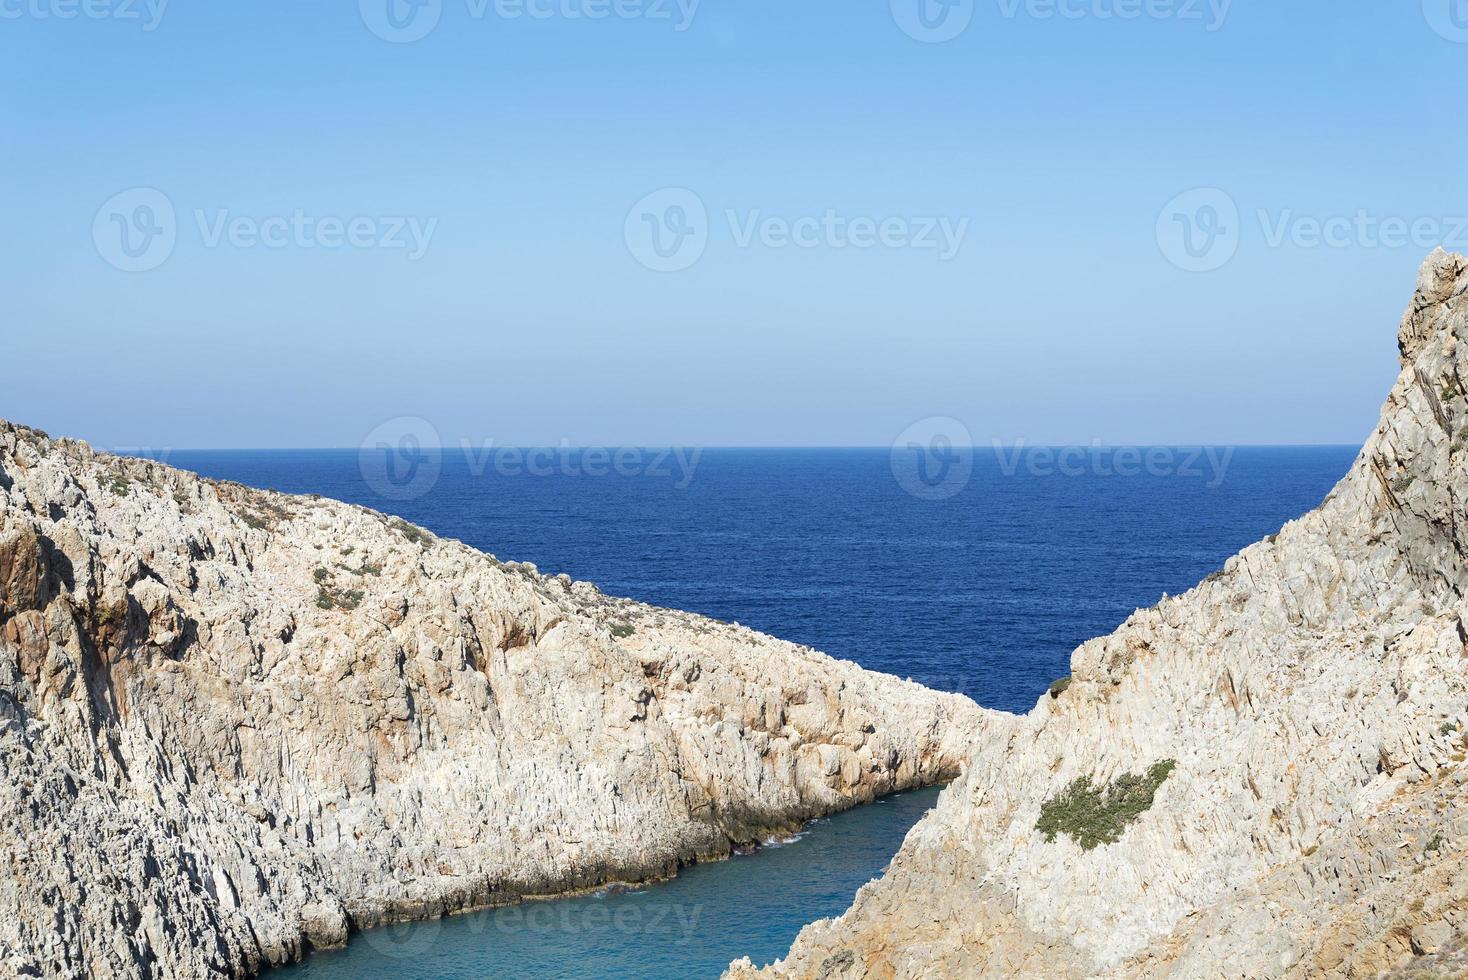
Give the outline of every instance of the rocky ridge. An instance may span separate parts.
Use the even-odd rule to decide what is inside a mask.
[[[1440,251],[1428,259],[1399,332],[1401,371],[1376,428],[1351,470],[1319,508],[1237,555],[1198,588],[1132,615],[1114,634],[1085,643],[1073,655],[1073,676],[1012,724],[988,724],[972,747],[964,774],[910,834],[883,878],[865,886],[844,916],[808,925],[786,958],[764,972],[736,962],[727,976],[859,978],[920,977],[1346,977],[1460,974],[1468,922],[1468,565],[1468,343],[1468,259]],[[1096,831],[1122,811],[1113,840]]]
[[[94,452],[88,445],[0,421],[0,965],[7,977],[238,978],[343,940],[357,928],[660,876],[877,795],[952,778],[993,716],[961,697],[936,693],[730,624],[608,597],[591,585],[491,557],[384,515],[327,499],[291,497],[208,480],[155,463]]]

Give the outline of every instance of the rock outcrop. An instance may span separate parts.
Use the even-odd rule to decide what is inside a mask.
[[[508,563],[361,507],[213,482],[153,462],[117,457],[10,423],[0,425],[0,976],[28,977],[238,978],[345,939],[351,929],[657,876],[881,794],[952,778],[991,717],[964,698],[934,692],[729,624],[607,597],[590,584]]]
[[[1468,916],[1468,630],[1468,259],[1439,251],[1428,260],[1400,330],[1401,372],[1374,433],[1350,471],[1319,508],[1238,555],[1192,591],[1135,614],[1112,635],[1085,643],[1073,655],[1073,677],[1012,725],[988,724],[973,747],[965,771],[909,836],[884,876],[862,889],[847,914],[808,926],[768,976],[842,978],[1026,976],[1353,977],[1463,969]],[[746,960],[730,968],[735,979],[757,974]]]

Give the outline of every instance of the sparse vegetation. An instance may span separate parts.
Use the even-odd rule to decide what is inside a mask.
[[[1441,832],[1435,832],[1432,837],[1428,840],[1424,847],[1424,855],[1434,853],[1439,850],[1444,846],[1445,842]]]
[[[1451,734],[1459,730],[1459,726],[1457,722],[1453,721],[1445,721],[1439,729],[1440,734],[1446,736]]]
[[[357,589],[342,589],[336,586],[332,572],[324,567],[318,567],[313,572],[313,578],[318,586],[317,607],[326,610],[338,609],[350,611],[357,608],[364,597],[364,591]]]
[[[317,607],[324,609],[339,609],[349,611],[358,608],[364,596],[364,592],[360,590],[341,590],[322,588],[318,592]]]
[[[257,530],[274,530],[281,522],[290,520],[294,515],[285,507],[276,503],[257,499],[242,508],[240,517],[247,526]]]
[[[1055,681],[1050,685],[1048,690],[1049,696],[1053,699],[1058,699],[1071,685],[1073,679],[1070,674]]]
[[[426,548],[432,538],[427,532],[399,518],[394,518],[388,526],[402,534],[410,542]]]
[[[102,485],[116,496],[125,497],[129,494],[132,482],[124,473],[114,473],[102,478]]]
[[[1082,776],[1072,782],[1060,793],[1042,804],[1040,818],[1035,827],[1052,843],[1061,832],[1067,834],[1086,850],[1118,841],[1127,826],[1152,806],[1156,791],[1176,767],[1176,760],[1168,759],[1154,763],[1144,775],[1123,774],[1104,787],[1095,785],[1089,776]]]
[[[615,638],[621,639],[629,637],[635,633],[635,627],[628,623],[624,622],[620,622],[612,625],[610,629],[611,635]]]

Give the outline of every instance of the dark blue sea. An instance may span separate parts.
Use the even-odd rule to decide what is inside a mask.
[[[357,451],[173,451],[165,461],[210,476],[293,493],[317,493],[383,510],[494,554],[597,583],[603,591],[735,621],[874,668],[968,695],[987,707],[1024,712],[1067,667],[1074,646],[1114,628],[1133,610],[1192,587],[1236,551],[1317,505],[1348,468],[1357,450],[1343,447],[1114,450],[979,450],[966,458],[861,449],[769,450],[432,450],[392,441]],[[551,903],[532,920],[529,908],[408,927],[357,938],[345,952],[319,954],[281,979],[409,977],[463,980],[498,977],[712,977],[739,954],[765,963],[783,953],[803,923],[844,910],[858,886],[879,873],[933,794],[915,793],[819,823],[801,841],[684,873],[677,881],[649,889]]]

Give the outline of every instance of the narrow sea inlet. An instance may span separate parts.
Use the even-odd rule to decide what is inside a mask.
[[[1008,454],[977,452],[968,484],[947,500],[926,501],[904,489],[887,450],[708,450],[661,475],[653,463],[633,474],[510,474],[453,450],[434,460],[438,475],[405,500],[387,497],[359,451],[177,452],[167,461],[219,478],[296,493],[318,493],[392,513],[483,550],[597,583],[604,591],[731,620],[936,688],[965,693],[988,708],[1026,712],[1069,667],[1075,645],[1115,628],[1133,610],[1192,587],[1237,551],[1317,504],[1355,457],[1353,447],[1159,451],[1172,468],[1128,473],[1114,453],[1073,474]],[[270,974],[272,980],[492,980],[496,978],[714,978],[738,956],[764,965],[784,955],[803,924],[845,912],[859,886],[881,873],[911,827],[938,797],[932,790],[905,794],[815,823],[799,840],[685,871],[668,883],[363,932],[347,945]]]
[[[859,886],[881,873],[908,831],[937,799],[937,788],[900,794],[808,825],[800,835],[724,861],[686,868],[674,880],[638,888],[609,888],[588,896],[520,905],[449,918],[369,930],[354,936],[346,949],[315,953],[301,964],[267,973],[269,980],[492,980],[515,978],[639,978],[689,980],[717,977],[730,961],[746,954],[762,966],[784,955],[803,924],[845,911]]]

